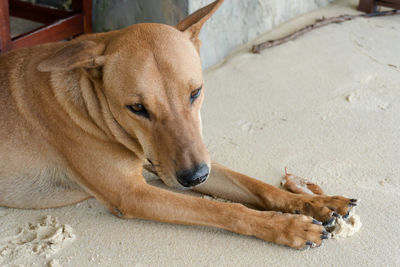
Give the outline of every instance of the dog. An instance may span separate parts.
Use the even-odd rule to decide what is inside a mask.
[[[323,226],[331,223],[335,216],[345,216],[355,204],[356,200],[338,196],[301,195],[282,190],[212,162],[202,139],[200,110],[204,97],[202,71],[199,55],[201,43],[198,37],[202,26],[221,5],[224,0],[217,0],[187,17],[174,27],[161,24],[138,24],[112,32],[83,35],[71,41],[45,44],[11,51],[0,56],[0,206],[29,209],[53,208],[73,204],[94,197],[115,215],[122,218],[139,218],[179,224],[212,226],[298,249],[320,246],[330,235]],[[235,203],[223,203],[169,191],[147,184],[142,174],[145,167],[158,175],[167,186],[180,189],[189,189],[230,200]]]

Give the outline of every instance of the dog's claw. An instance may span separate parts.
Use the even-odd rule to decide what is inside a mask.
[[[330,239],[330,236],[326,235],[321,235],[320,239],[321,238],[323,240]]]
[[[125,215],[117,208],[115,206],[113,209],[117,216],[121,218]]]
[[[340,216],[338,213],[334,212],[332,214],[333,217],[339,218]]]
[[[325,230],[322,232],[321,239],[325,240],[323,239],[330,239],[331,237],[331,233],[330,233]]]
[[[358,202],[358,200],[356,199],[350,199],[350,202]]]
[[[357,205],[357,203],[351,202],[347,205],[350,207],[358,206]]]
[[[344,220],[347,220],[349,218],[351,211],[348,211],[343,217]]]
[[[315,219],[313,219],[312,222],[313,224],[322,225],[322,222],[319,221]]]
[[[306,243],[307,246],[313,247],[312,248],[316,247],[316,244],[314,242],[308,241]]]
[[[323,226],[328,227],[332,226],[336,218],[334,217],[332,217],[332,218],[322,224]]]

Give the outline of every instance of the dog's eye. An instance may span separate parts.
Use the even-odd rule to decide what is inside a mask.
[[[127,108],[133,113],[137,115],[142,116],[148,118],[149,118],[149,114],[145,108],[142,104],[137,103],[132,105],[127,105]]]
[[[190,97],[190,102],[193,103],[194,101],[195,100],[200,96],[202,87],[201,87],[197,89],[192,91]]]

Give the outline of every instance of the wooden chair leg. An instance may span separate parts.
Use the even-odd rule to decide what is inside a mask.
[[[83,0],[82,6],[82,10],[84,17],[84,33],[91,33],[92,31],[92,0]]]
[[[73,10],[77,10],[81,11],[84,17],[83,25],[84,33],[91,33],[92,31],[92,0],[72,0],[72,4],[71,6]]]
[[[382,6],[400,10],[400,0],[376,0],[375,3],[378,6]]]
[[[376,10],[376,6],[374,4],[374,0],[360,0],[359,3],[358,10],[368,13],[371,13],[375,11]]]
[[[71,6],[72,10],[82,10],[82,1],[84,0],[72,0]]]
[[[1,0],[0,3],[0,52],[4,52],[9,50],[10,49],[11,41],[10,30],[9,9],[9,5],[7,0]]]

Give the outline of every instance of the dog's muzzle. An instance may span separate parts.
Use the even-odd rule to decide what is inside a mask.
[[[181,171],[176,174],[177,179],[180,184],[185,187],[192,187],[200,184],[206,181],[208,177],[209,173],[209,168],[206,164],[202,163],[204,164],[199,165],[194,168],[189,170],[185,170]]]

